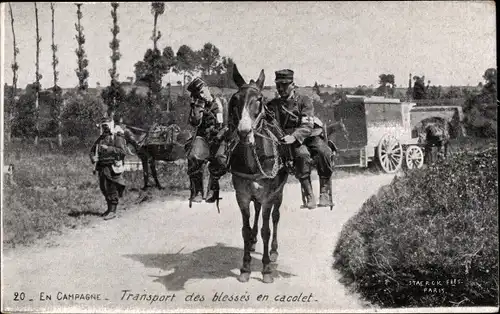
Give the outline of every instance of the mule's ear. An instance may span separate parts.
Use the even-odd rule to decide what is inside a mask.
[[[234,64],[233,69],[233,79],[235,83],[238,87],[239,88],[247,83],[245,81],[239,72],[237,68],[236,64]]]
[[[264,70],[262,69],[258,78],[256,84],[261,91],[264,85],[265,77]]]

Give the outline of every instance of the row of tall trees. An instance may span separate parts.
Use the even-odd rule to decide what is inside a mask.
[[[13,50],[14,55],[13,62],[11,66],[13,73],[13,80],[6,109],[8,118],[6,121],[7,133],[6,140],[10,141],[14,120],[16,120],[16,126],[18,130],[18,134],[26,135],[30,134],[34,136],[34,145],[38,144],[40,132],[40,101],[41,93],[44,93],[44,101],[48,103],[51,121],[49,128],[57,132],[58,142],[62,146],[62,131],[63,127],[62,122],[65,105],[62,95],[62,90],[58,85],[58,75],[57,66],[59,62],[57,55],[58,50],[55,41],[55,13],[56,9],[54,3],[50,3],[51,14],[52,38],[51,46],[52,54],[53,86],[47,90],[50,94],[48,100],[46,92],[42,92],[42,87],[40,83],[42,77],[39,66],[40,62],[40,45],[42,38],[40,37],[38,4],[35,1],[34,5],[35,21],[36,43],[35,81],[27,86],[25,94],[20,97],[16,96],[17,88],[17,75],[20,67],[17,61],[17,56],[20,52],[17,46],[14,26],[15,20],[11,4],[9,2],[10,15],[13,38]],[[89,73],[87,69],[89,63],[87,57],[84,47],[85,42],[84,29],[81,22],[83,16],[81,3],[76,3],[77,11],[77,23],[75,23],[75,28],[77,33],[75,37],[78,46],[75,51],[77,58],[77,67],[75,70],[78,81],[78,92],[85,93],[88,89],[88,81]],[[114,64],[115,71],[112,75],[116,74],[116,64]]]
[[[109,46],[111,50],[111,66],[109,70],[110,85],[104,89],[98,100],[88,95],[88,61],[84,46],[86,42],[82,22],[84,4],[76,3],[76,13],[77,21],[75,25],[77,47],[75,51],[77,64],[75,71],[78,79],[78,90],[67,97],[62,97],[62,89],[58,86],[57,55],[57,46],[55,42],[55,18],[56,6],[51,3],[52,23],[52,55],[53,87],[47,90],[51,93],[47,99],[46,90],[42,96],[45,103],[49,98],[51,123],[50,129],[57,133],[59,145],[62,145],[62,131],[68,129],[68,125],[75,125],[83,123],[81,127],[72,129],[81,132],[88,126],[92,126],[98,118],[101,104],[107,105],[107,114],[112,118],[116,112],[127,112],[130,116],[144,118],[140,123],[146,123],[155,117],[161,103],[167,103],[167,112],[171,111],[170,102],[164,99],[161,92],[163,77],[171,72],[183,75],[182,86],[186,84],[195,73],[200,73],[212,86],[230,87],[233,63],[231,58],[220,55],[219,49],[211,43],[205,43],[201,49],[195,50],[184,44],[175,53],[170,46],[159,48],[161,33],[157,26],[158,20],[165,11],[165,4],[161,2],[153,2],[150,7],[153,18],[152,47],[145,52],[144,59],[134,64],[136,82],[144,82],[148,87],[148,98],[140,99],[133,95],[126,95],[120,85],[117,64],[121,57],[120,48],[118,17],[119,4],[114,1],[111,5],[111,16],[113,24]],[[25,94],[20,97],[16,96],[19,65],[17,61],[19,50],[17,46],[14,25],[15,21],[10,2],[9,4],[13,39],[13,62],[11,66],[13,73],[12,87],[6,94],[9,100],[6,104],[7,115],[6,124],[6,140],[10,138],[12,122],[16,119],[18,134],[25,136],[33,136],[37,145],[40,132],[39,104],[41,91],[39,67],[40,43],[42,39],[39,35],[38,12],[37,3],[34,3],[36,28],[36,70],[34,83],[29,85]],[[462,95],[460,90],[450,89],[444,94],[441,87],[430,86],[430,80],[425,87],[425,77],[413,76],[414,84],[410,92],[413,99],[424,99],[457,96]],[[485,83],[481,85],[481,94],[471,96],[470,108],[475,108],[475,104],[489,102],[496,97],[496,69],[487,69],[484,75]],[[394,96],[395,78],[393,74],[380,74],[379,79],[379,86],[373,93],[377,95],[389,95]],[[320,95],[319,85],[315,82],[315,88]],[[356,91],[355,95],[365,91]]]
[[[159,18],[165,11],[165,4],[161,2],[151,2],[151,11],[153,18],[152,47],[145,52],[144,59],[135,64],[136,81],[144,82],[149,88],[146,100],[138,99],[135,95],[128,97],[121,86],[117,69],[117,64],[121,57],[120,48],[118,17],[119,4],[114,2],[111,5],[111,16],[113,23],[111,30],[112,38],[109,45],[111,51],[110,84],[100,93],[101,100],[93,99],[93,96],[88,94],[89,63],[85,49],[86,40],[82,21],[84,8],[83,3],[75,3],[76,9],[75,38],[77,46],[75,50],[77,67],[75,69],[78,85],[75,91],[63,95],[62,90],[58,85],[58,64],[55,28],[55,16],[57,9],[55,4],[50,4],[52,16],[52,56],[53,86],[45,91],[41,90],[39,67],[40,43],[38,20],[38,5],[34,2],[36,26],[36,73],[34,83],[28,85],[22,97],[16,97],[18,65],[16,57],[19,53],[16,43],[14,24],[14,14],[9,3],[14,46],[13,73],[13,83],[10,92],[9,121],[13,121],[16,115],[16,135],[24,137],[34,136],[36,145],[40,134],[40,124],[46,137],[48,128],[57,134],[59,145],[62,145],[62,130],[67,127],[67,123],[79,124],[78,121],[95,120],[87,123],[89,127],[96,122],[96,114],[89,111],[99,110],[100,105],[107,105],[107,115],[113,117],[117,111],[128,112],[133,103],[141,106],[133,110],[134,117],[138,115],[137,110],[151,113],[149,120],[155,116],[161,103],[171,103],[162,98],[162,78],[172,72],[183,75],[183,87],[189,81],[194,73],[199,71],[213,85],[224,85],[231,81],[227,78],[219,79],[225,71],[230,72],[234,63],[231,58],[221,57],[219,49],[211,43],[206,43],[199,51],[193,51],[188,45],[182,45],[176,53],[168,46],[160,51],[159,40],[162,34],[157,25]],[[41,92],[44,108],[50,107],[50,120],[48,124],[46,111],[40,123],[39,105]],[[126,103],[128,108],[119,108]],[[167,107],[167,113],[172,108]],[[74,120],[71,116],[78,116]],[[84,128],[76,127],[72,130]],[[13,123],[7,123],[9,127]]]

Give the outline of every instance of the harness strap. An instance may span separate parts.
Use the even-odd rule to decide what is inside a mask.
[[[248,174],[231,170],[231,172],[232,174],[242,178],[254,181],[255,180],[264,179],[265,177],[261,174],[260,173],[254,174]]]
[[[279,155],[278,148],[279,143],[270,136],[268,137],[264,136],[260,133],[255,132],[255,135],[271,140],[273,144],[273,150],[274,160],[273,167],[270,174],[266,173],[263,168],[261,163],[258,158],[256,150],[255,145],[252,145],[251,150],[252,148],[252,154],[258,167],[259,173],[255,174],[245,174],[231,170],[230,171],[235,175],[249,179],[255,179],[255,180],[263,178],[271,179],[275,177],[279,171],[279,170],[283,168],[283,164],[282,163]],[[269,132],[271,135],[273,133]]]
[[[283,104],[281,104],[281,108],[289,115],[290,115],[295,118],[298,119],[299,117],[292,112],[287,109]]]
[[[124,125],[125,127],[131,129],[143,132],[148,132],[147,130],[140,128],[127,125]]]

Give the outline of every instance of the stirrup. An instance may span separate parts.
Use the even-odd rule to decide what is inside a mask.
[[[217,199],[221,199],[219,197],[219,190],[210,190],[208,193],[212,192],[213,193],[209,198],[208,196],[205,200],[206,203],[214,203]]]

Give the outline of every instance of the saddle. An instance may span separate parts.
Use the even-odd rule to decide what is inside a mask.
[[[174,124],[167,126],[160,125],[155,123],[149,130],[146,136],[144,143],[146,145],[168,145],[172,144],[177,143],[177,138],[181,131],[178,125]]]

